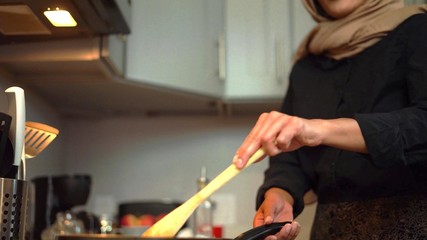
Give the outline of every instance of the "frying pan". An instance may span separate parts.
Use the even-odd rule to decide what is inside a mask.
[[[57,236],[57,240],[220,240],[217,238],[158,238],[154,237],[146,238],[142,237],[128,236],[109,234],[81,234],[77,235],[61,235]],[[249,230],[245,232],[234,238],[234,240],[262,240],[266,237],[270,235],[274,235],[275,233],[279,232],[282,227],[286,224],[292,223],[287,221],[285,222],[274,223],[267,225],[263,225]]]

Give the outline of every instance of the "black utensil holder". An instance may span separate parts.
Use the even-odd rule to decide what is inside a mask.
[[[0,178],[0,201],[1,199],[0,211],[1,215],[0,240],[23,240],[27,239],[26,235],[28,222],[27,215],[28,209],[29,187],[28,182],[21,180],[4,178]]]

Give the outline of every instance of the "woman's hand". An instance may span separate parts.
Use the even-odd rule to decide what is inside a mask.
[[[261,147],[263,147],[267,155],[272,156],[279,154],[280,152],[291,151],[295,150],[303,146],[315,146],[320,144],[319,134],[318,131],[322,130],[314,126],[313,120],[309,120],[284,114],[279,112],[273,111],[273,112],[261,114],[255,125],[238,150],[233,160],[233,161],[238,168],[245,166],[249,158]]]
[[[322,144],[350,151],[365,153],[367,152],[366,145],[358,123],[354,119],[348,118],[332,119],[328,120],[318,119],[306,119],[273,111],[273,112],[261,114],[255,125],[237,151],[232,161],[239,169],[244,167],[249,159],[258,149],[262,147],[268,156],[273,156],[283,152],[287,152],[296,150],[304,146],[314,147]]]
[[[265,197],[264,201],[258,210],[254,218],[253,225],[255,227],[276,222],[293,221],[293,199],[290,194],[283,190],[278,188],[271,188],[265,193]],[[267,237],[266,240],[274,240],[278,239],[283,240],[291,240],[295,239],[298,234],[300,230],[300,226],[297,222],[293,222],[290,224],[286,224],[277,234],[273,235]]]

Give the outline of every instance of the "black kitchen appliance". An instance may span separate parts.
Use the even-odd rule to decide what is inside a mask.
[[[40,240],[42,231],[54,223],[58,212],[63,212],[71,210],[73,207],[85,205],[89,196],[92,181],[90,175],[60,175],[56,176],[45,176],[32,179],[32,183],[34,184],[35,196],[35,211],[33,231],[33,240]]]

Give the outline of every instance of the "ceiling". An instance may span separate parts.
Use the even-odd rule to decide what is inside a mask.
[[[118,7],[114,6],[115,0],[21,0],[0,0],[0,22],[7,22],[6,27],[0,23],[0,72],[9,77],[16,85],[33,92],[50,104],[64,117],[84,117],[141,115],[145,116],[194,115],[219,115],[223,116],[256,115],[261,112],[279,108],[279,101],[257,102],[225,103],[218,98],[200,95],[196,93],[192,93],[146,85],[125,80],[109,68],[102,59],[97,58],[89,59],[83,59],[83,55],[75,56],[74,52],[91,53],[93,47],[87,46],[81,51],[77,49],[80,44],[69,44],[67,48],[58,48],[56,52],[49,53],[50,48],[54,48],[54,42],[58,40],[77,39],[92,39],[107,34],[129,34],[124,17],[117,15]],[[51,26],[41,13],[43,9],[55,3],[68,8],[79,23],[77,28],[58,29]],[[27,25],[20,14],[13,15],[8,7],[23,4],[31,9],[40,24],[46,28],[49,34],[39,34],[33,29],[25,34],[9,34],[20,25]],[[33,47],[33,43],[41,43],[43,47]],[[10,26],[10,18],[15,18],[13,22],[18,24]],[[8,34],[4,34],[8,28],[12,30]]]

